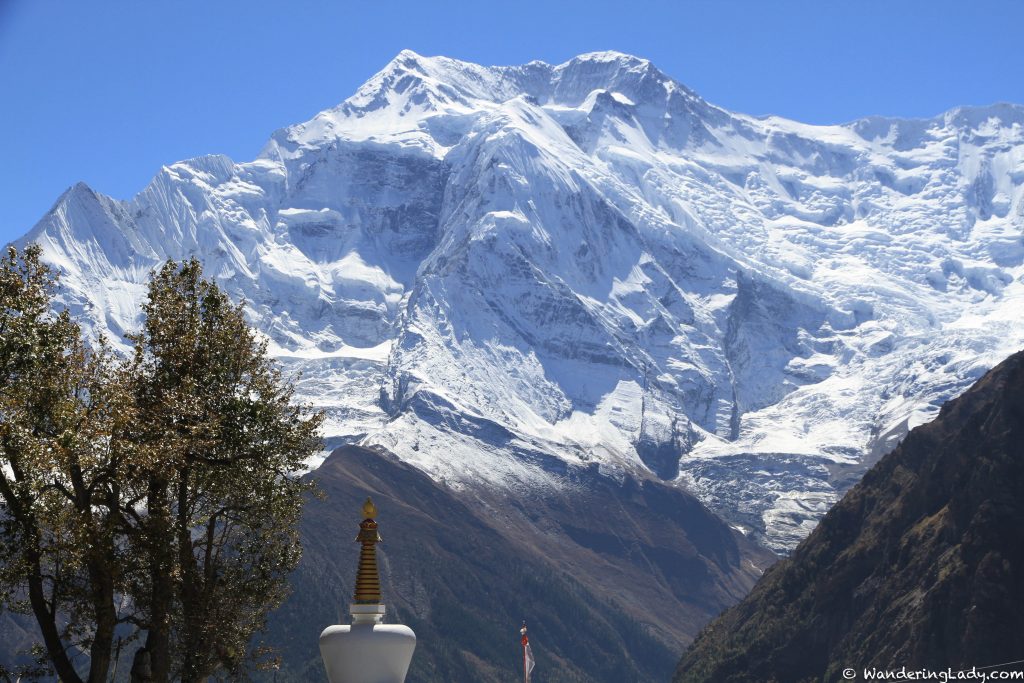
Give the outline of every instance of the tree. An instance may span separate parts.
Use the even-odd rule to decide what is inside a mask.
[[[204,679],[221,667],[233,672],[242,664],[251,636],[263,626],[265,614],[285,598],[288,574],[297,564],[300,554],[297,525],[308,486],[297,477],[305,458],[318,447],[321,416],[293,403],[293,389],[267,357],[266,346],[246,324],[242,304],[233,304],[214,282],[203,279],[201,265],[195,259],[181,264],[170,262],[154,275],[150,285],[143,330],[133,338],[135,350],[131,373],[138,423],[132,438],[147,454],[131,481],[146,502],[147,516],[133,514],[132,548],[148,562],[133,578],[132,593],[143,607],[146,643],[155,682],[173,676],[187,682]]]
[[[66,312],[54,315],[50,305],[55,278],[41,261],[39,248],[31,245],[20,256],[12,246],[0,266],[0,562],[0,580],[5,604],[35,616],[50,663],[63,681],[81,681],[67,651],[80,649],[90,653],[89,681],[105,681],[117,619],[113,596],[120,589],[116,521],[110,512],[121,507],[117,485],[118,443],[110,437],[127,414],[126,395],[113,378],[111,357],[102,343],[93,351],[82,345],[79,330]]]
[[[35,246],[19,254],[12,248],[0,265],[0,597],[9,608],[23,605],[37,620],[48,660],[62,681],[83,681],[71,657],[77,651],[88,655],[88,681],[98,683],[108,679],[114,638],[120,624],[141,640],[134,672],[149,668],[151,681],[199,681],[219,671],[238,672],[246,660],[248,643],[263,624],[266,613],[284,599],[288,575],[301,555],[296,528],[307,487],[296,475],[319,442],[317,435],[322,416],[293,403],[293,389],[267,357],[265,345],[246,324],[242,306],[233,304],[215,283],[203,278],[199,262],[168,263],[151,277],[143,329],[132,338],[133,357],[118,360],[101,340],[88,348],[68,313],[51,313],[54,280]]]

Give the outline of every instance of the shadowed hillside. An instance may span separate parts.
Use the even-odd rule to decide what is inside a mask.
[[[961,670],[1020,660],[1024,655],[1024,357],[1021,351],[994,368],[961,397],[946,404],[935,421],[912,431],[899,447],[880,461],[828,514],[791,557],[769,570],[747,599],[725,613],[702,633],[680,664],[675,681],[842,681],[842,668]]]
[[[586,469],[565,474],[563,491],[508,500],[473,490],[451,491],[387,454],[349,446],[335,452],[315,474],[326,496],[309,504],[302,527],[305,555],[293,579],[294,595],[273,615],[267,641],[280,648],[285,663],[278,680],[322,680],[323,672],[316,641],[323,627],[347,618],[358,549],[354,541],[361,502],[370,494],[378,506],[383,543],[379,547],[388,618],[411,625],[419,639],[408,682],[520,681],[518,631],[522,619],[528,620],[543,681],[662,681],[670,675],[682,642],[719,610],[743,596],[758,575],[752,564],[766,566],[774,557],[734,532],[692,498],[655,482],[615,482]]]

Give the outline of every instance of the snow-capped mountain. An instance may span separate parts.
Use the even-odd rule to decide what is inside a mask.
[[[139,196],[120,202],[77,184],[21,241],[38,241],[63,273],[63,302],[115,340],[137,326],[148,271],[165,259],[197,255],[233,296],[247,300],[252,322],[270,338],[273,353],[291,370],[302,371],[301,396],[328,410],[331,442],[381,446],[455,489],[485,485],[515,489],[570,486],[559,473],[569,466],[594,466],[610,476],[655,476],[689,488],[734,524],[778,549],[793,547],[844,489],[902,436],[1024,341],[1024,108],[1014,105],[956,109],[929,120],[872,118],[830,127],[742,115],[714,106],[643,59],[616,53],[587,53],[564,64],[487,67],[405,51],[339,106],[274,134],[257,159],[243,163],[212,155],[165,166]]]

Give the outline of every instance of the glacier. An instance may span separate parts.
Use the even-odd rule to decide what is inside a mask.
[[[867,467],[1004,357],[1024,346],[1024,106],[960,107],[930,119],[871,118],[828,126],[734,113],[710,103],[642,58],[611,52],[584,54],[560,65],[484,66],[404,51],[343,102],[303,123],[276,131],[254,161],[238,163],[217,154],[169,164],[136,197],[120,202],[78,183],[18,243],[37,242],[62,275],[59,302],[117,345],[138,325],[148,272],[165,260],[195,256],[234,298],[245,301],[250,322],[268,338],[271,352],[298,382],[298,397],[326,411],[327,445],[381,447],[454,489],[489,487],[526,492],[571,486],[566,467],[592,468],[610,478],[649,477],[687,488],[741,531],[780,552],[792,548]]]

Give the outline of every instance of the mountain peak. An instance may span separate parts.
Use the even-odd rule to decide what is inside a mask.
[[[583,53],[574,57],[563,64],[567,64],[573,62],[599,62],[603,63],[612,62],[634,65],[651,65],[650,60],[636,56],[631,54],[613,50],[606,50]]]
[[[1005,102],[997,102],[989,105],[965,105],[956,107],[948,111],[944,116],[946,121],[961,128],[980,128],[991,121],[995,121],[999,126],[1010,127],[1015,125],[1024,126],[1024,106]]]
[[[252,317],[285,362],[308,369],[301,392],[331,411],[330,438],[378,442],[438,478],[499,486],[551,484],[547,463],[580,462],[686,480],[729,519],[778,548],[792,547],[869,461],[1024,339],[1018,311],[1024,287],[1022,128],[1001,126],[986,112],[964,117],[963,145],[937,121],[821,127],[775,118],[762,121],[711,106],[639,57],[612,51],[586,53],[559,65],[484,66],[405,50],[341,105],[275,134],[256,164],[212,156],[172,165],[131,202],[86,199],[46,223],[48,259],[65,264],[71,300],[112,334],[134,327],[145,274],[159,260],[200,254],[233,295],[251,302]]]
[[[405,48],[400,51],[392,61],[403,60],[412,60],[414,61],[422,58],[422,55],[408,48]]]
[[[86,203],[90,204],[98,202],[100,195],[84,181],[77,181],[63,192],[57,199],[41,220],[39,221],[30,234],[37,232],[40,228],[40,224],[44,223],[47,217],[51,216],[58,212],[67,210],[67,207],[77,204]]]
[[[382,68],[370,81],[383,74],[416,73],[422,75],[437,71],[444,63],[457,67],[470,64],[469,63],[442,56],[424,56],[410,49],[403,49]]]

